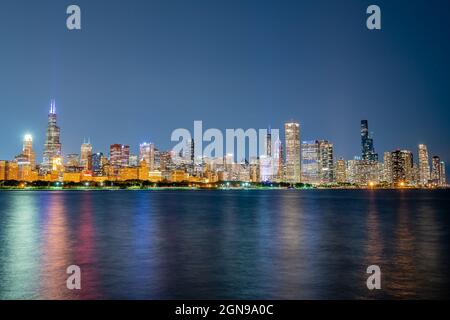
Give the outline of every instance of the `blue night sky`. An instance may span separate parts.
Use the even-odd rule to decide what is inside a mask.
[[[161,149],[171,149],[170,134],[176,128],[193,129],[193,120],[203,120],[203,128],[282,128],[284,121],[294,118],[301,123],[302,140],[327,139],[335,143],[335,157],[360,155],[360,119],[368,119],[377,152],[401,148],[411,149],[416,155],[418,143],[427,143],[430,155],[439,154],[443,160],[450,162],[450,132],[448,128],[450,100],[450,44],[449,1],[362,1],[352,0],[330,1],[184,0],[124,1],[2,0],[0,10],[0,159],[10,159],[20,152],[23,135],[28,131],[34,135],[34,146],[41,161],[50,98],[56,99],[64,153],[78,153],[84,137],[90,137],[95,151],[107,152],[110,143],[130,144],[136,154],[139,142],[152,141]],[[77,3],[82,9],[82,31],[69,31],[66,27],[66,7]],[[371,4],[380,5],[382,12],[382,31],[369,31],[366,27],[366,7]]]

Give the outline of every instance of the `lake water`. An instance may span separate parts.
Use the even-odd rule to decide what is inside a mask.
[[[449,258],[450,190],[421,191],[417,190],[251,190],[229,191],[169,191],[0,191],[0,299],[315,299],[362,299],[449,298]],[[68,290],[66,285],[68,265],[80,265],[82,276],[80,292]],[[368,265],[378,265],[381,269],[381,290],[368,291],[366,284]]]

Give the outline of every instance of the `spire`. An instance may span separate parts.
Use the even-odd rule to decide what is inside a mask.
[[[51,102],[50,109],[49,113],[52,114],[56,114],[56,104],[54,99],[52,99]]]

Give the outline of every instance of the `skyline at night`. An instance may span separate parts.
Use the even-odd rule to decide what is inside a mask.
[[[78,152],[83,139],[90,137],[96,151],[106,151],[113,140],[131,145],[135,153],[139,142],[152,141],[163,149],[171,149],[170,134],[176,128],[187,128],[196,120],[202,120],[208,128],[280,127],[288,119],[295,118],[302,126],[302,140],[331,139],[335,145],[335,156],[350,159],[360,154],[358,136],[360,119],[370,119],[376,150],[416,149],[418,144],[426,144],[448,164],[450,157],[449,143],[450,137],[447,125],[449,98],[446,86],[450,72],[446,57],[450,55],[448,40],[450,33],[443,11],[448,4],[433,5],[424,1],[410,6],[397,2],[378,1],[383,10],[383,29],[379,32],[369,32],[365,27],[365,1],[282,3],[269,2],[256,6],[251,0],[235,3],[195,1],[188,4],[178,1],[143,3],[78,2],[83,11],[83,30],[72,33],[65,28],[65,3],[42,1],[38,4],[19,1],[6,4],[0,15],[0,31],[4,44],[2,51],[0,85],[3,89],[0,102],[7,117],[0,129],[1,142],[0,159],[10,159],[18,153],[19,143],[26,132],[33,135],[36,154],[41,155],[45,141],[45,118],[49,97],[58,100],[59,123],[62,128],[61,139],[65,153]],[[420,12],[424,19],[415,19]],[[108,15],[103,10],[107,3]],[[13,18],[20,15],[20,22]]]

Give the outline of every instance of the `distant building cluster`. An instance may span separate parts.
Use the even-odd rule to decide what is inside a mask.
[[[437,155],[429,157],[427,145],[419,144],[417,162],[410,150],[396,150],[385,152],[381,162],[374,148],[374,143],[366,120],[361,120],[361,155],[350,160],[335,159],[333,143],[327,140],[300,141],[300,124],[292,120],[284,124],[285,136],[284,144],[277,136],[273,141],[270,130],[267,135],[266,154],[236,164],[233,153],[219,158],[195,158],[193,139],[180,155],[170,151],[161,151],[152,143],[144,142],[139,145],[138,154],[133,154],[129,145],[117,143],[110,145],[108,155],[101,152],[94,153],[93,148],[89,140],[83,142],[79,154],[63,154],[60,138],[60,129],[57,125],[56,104],[52,100],[49,113],[42,163],[37,164],[31,135],[25,135],[22,152],[11,161],[0,160],[0,181],[14,181],[27,182],[42,181],[68,183],[91,182],[137,181],[208,184],[221,182],[264,183],[283,183],[292,185],[302,183],[306,185],[335,187],[344,186],[371,187],[414,187],[427,188],[447,186],[445,172],[445,164]]]

